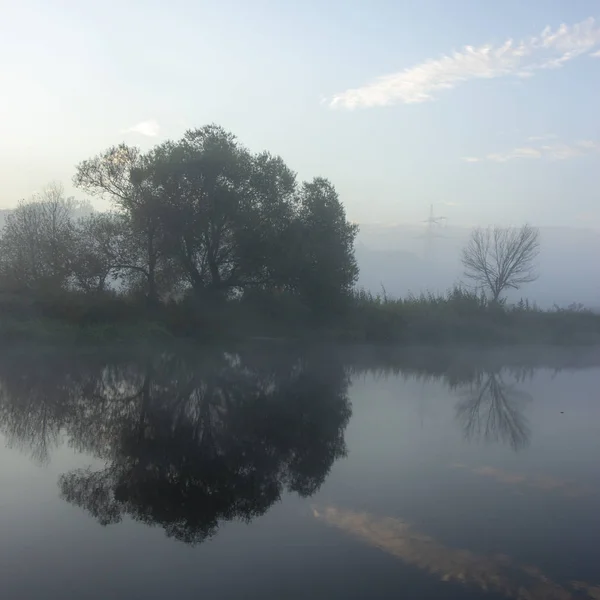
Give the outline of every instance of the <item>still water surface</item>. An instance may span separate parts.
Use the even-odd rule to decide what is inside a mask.
[[[426,350],[254,348],[197,354],[174,352],[57,352],[3,349],[0,361],[0,599],[93,599],[236,598],[285,599],[434,598],[599,599],[600,591],[600,352],[588,350]]]

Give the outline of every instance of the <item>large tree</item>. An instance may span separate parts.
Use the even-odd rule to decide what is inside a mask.
[[[519,289],[523,284],[535,281],[539,277],[534,264],[540,252],[539,231],[535,228],[526,224],[519,228],[506,227],[480,228],[474,229],[467,245],[463,250],[461,259],[465,270],[465,276],[470,279],[481,289],[488,293],[492,302],[498,302],[504,292],[510,289]]]
[[[298,187],[295,175],[280,157],[265,152],[252,153],[232,134],[215,124],[185,132],[180,140],[164,142],[145,153],[122,144],[78,166],[74,183],[91,193],[108,197],[118,210],[128,235],[122,237],[119,260],[107,260],[107,255],[85,264],[91,267],[93,283],[100,282],[110,263],[123,272],[128,269],[131,277],[141,278],[146,284],[148,297],[157,300],[160,280],[168,281],[169,287],[191,288],[197,298],[225,298],[252,288],[287,290],[300,296],[312,308],[319,311],[335,306],[354,284],[358,272],[353,251],[356,226],[349,224],[334,187],[322,177]],[[107,225],[99,221],[89,221],[90,232],[97,232],[97,225]]]
[[[242,146],[232,134],[217,126],[212,125],[188,132],[178,142],[168,142],[154,149],[147,157],[145,174],[161,199],[161,216],[165,234],[165,248],[177,261],[183,277],[196,292],[201,294],[208,290],[226,293],[232,289],[273,282],[270,262],[277,247],[278,237],[286,228],[293,215],[295,176],[280,158],[266,153],[255,155]]]

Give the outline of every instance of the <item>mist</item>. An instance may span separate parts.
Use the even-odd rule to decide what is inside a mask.
[[[390,296],[418,295],[427,291],[443,293],[455,283],[464,281],[460,255],[461,250],[467,242],[472,228],[461,226],[439,226],[429,236],[425,225],[398,224],[389,226],[382,224],[361,224],[356,241],[356,256],[360,270],[358,285],[374,293],[381,293],[383,289]],[[591,309],[600,310],[600,269],[593,257],[600,256],[600,231],[582,228],[558,227],[539,227],[541,249],[537,265],[539,279],[518,291],[507,293],[507,299],[510,303],[525,297],[538,304],[541,308],[566,307],[574,303],[581,304]]]
[[[423,292],[444,293],[456,283],[465,284],[460,256],[461,250],[467,242],[473,228],[465,226],[439,226],[429,233],[425,224],[397,224],[391,225],[361,223],[355,244],[355,254],[359,269],[358,287],[376,294],[385,293],[392,297],[417,296]],[[516,292],[510,290],[507,294],[508,303],[526,298],[543,308],[566,307],[578,303],[600,313],[600,269],[593,257],[600,256],[600,231],[593,228],[556,227],[539,227],[541,250],[537,265],[539,279]],[[73,214],[74,219],[90,215],[91,205],[84,203]],[[0,230],[4,225],[6,216],[12,209],[0,209]]]

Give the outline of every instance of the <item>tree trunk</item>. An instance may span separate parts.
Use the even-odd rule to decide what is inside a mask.
[[[207,258],[210,273],[211,277],[211,288],[215,290],[220,290],[222,286],[221,275],[220,276],[219,266],[216,261],[213,252],[209,250]]]
[[[154,246],[153,233],[151,232],[148,236],[148,280],[147,301],[149,306],[153,307],[159,305],[159,300],[157,290],[155,272],[156,274],[156,265],[157,259]]]

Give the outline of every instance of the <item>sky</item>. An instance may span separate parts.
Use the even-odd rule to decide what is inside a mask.
[[[64,182],[68,192],[83,197],[70,183],[76,164],[121,141],[146,149],[164,140],[181,136],[185,130],[215,122],[234,132],[249,149],[280,154],[302,180],[324,175],[336,185],[351,220],[372,223],[405,223],[426,220],[430,207],[456,225],[532,223],[541,226],[600,227],[599,176],[600,168],[600,2],[589,0],[564,0],[483,2],[479,0],[364,1],[342,0],[287,2],[280,0],[132,0],[93,2],[78,0],[0,0],[0,207],[9,207],[55,180]]]

